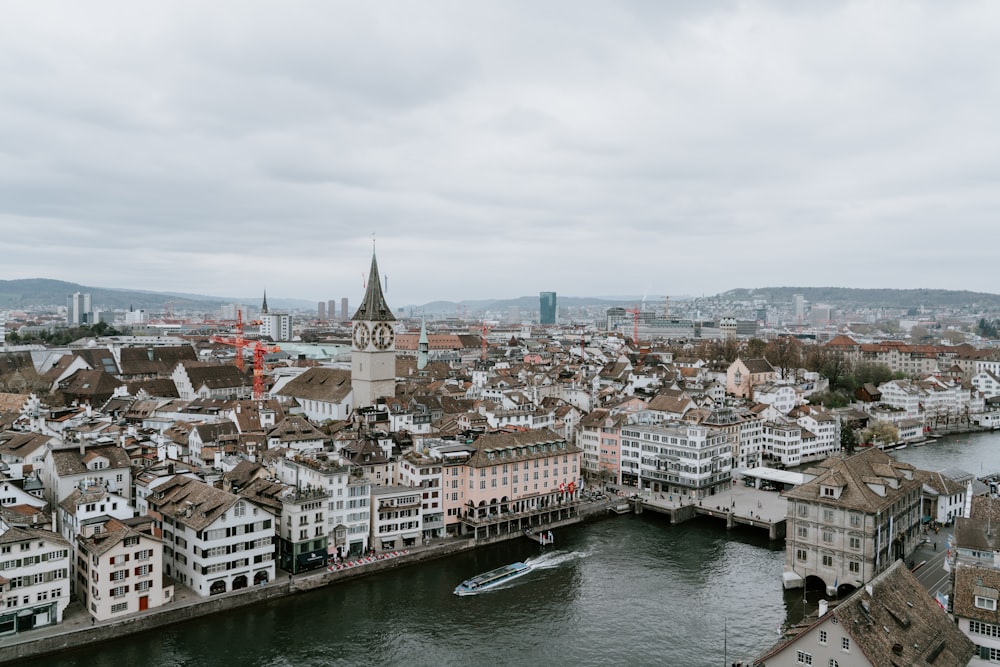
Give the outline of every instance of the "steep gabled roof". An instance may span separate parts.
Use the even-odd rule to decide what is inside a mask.
[[[329,403],[340,403],[348,397],[351,391],[351,371],[347,370],[321,367],[313,367],[291,380],[275,393],[279,395],[293,397],[299,399],[321,401]]]
[[[359,307],[350,320],[355,321],[395,321],[395,317],[385,300],[381,285],[381,277],[379,273],[375,254],[373,252],[369,276],[364,296]]]

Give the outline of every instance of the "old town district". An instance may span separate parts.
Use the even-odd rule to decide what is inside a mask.
[[[934,369],[868,389],[875,397],[836,411],[809,404],[810,393],[826,388],[820,375],[775,368],[762,357],[726,362],[675,356],[617,332],[591,333],[583,346],[555,326],[521,327],[503,342],[487,345],[483,336],[406,327],[386,304],[374,255],[366,291],[349,324],[350,360],[287,358],[249,370],[211,352],[225,346],[205,336],[114,336],[59,348],[4,353],[5,367],[52,382],[50,392],[0,393],[0,531],[0,636],[61,623],[68,604],[78,604],[98,623],[172,604],[181,589],[204,599],[315,570],[345,568],[459,538],[486,542],[570,518],[608,489],[667,496],[678,506],[694,505],[746,482],[744,472],[816,464],[802,484],[788,491],[785,585],[801,585],[812,576],[828,587],[856,588],[878,576],[915,546],[924,516],[948,523],[963,510],[966,484],[896,463],[876,447],[841,457],[842,430],[880,421],[894,422],[901,440],[924,438],[929,405],[972,416],[977,428],[993,425],[989,389],[968,379],[994,377],[1000,362],[985,355],[946,359],[948,370],[964,364],[966,378]],[[842,355],[872,353],[842,335],[828,343]],[[897,344],[884,353],[906,355]]]

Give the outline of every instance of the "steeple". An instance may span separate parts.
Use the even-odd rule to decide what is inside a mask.
[[[384,299],[376,258],[373,251],[371,266],[365,294],[359,307],[351,319],[355,321],[395,321],[395,317]]]
[[[266,290],[265,288],[263,296],[263,300],[261,308],[261,313],[264,314],[268,314],[268,308],[266,296]]]
[[[429,342],[426,329],[425,321],[422,319],[420,334],[418,342],[417,369],[422,370],[427,366],[428,358]]]

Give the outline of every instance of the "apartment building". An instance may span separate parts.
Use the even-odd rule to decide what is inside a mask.
[[[0,536],[0,636],[16,634],[30,629],[61,623],[63,614],[70,601],[71,552],[69,543],[58,535],[48,530],[9,527]]]
[[[213,595],[272,581],[275,573],[275,552],[276,522],[274,512],[258,503],[215,488],[198,480],[175,475],[154,486],[146,500],[155,523],[156,533],[164,541],[164,572],[201,596]]]
[[[173,600],[173,586],[163,586],[163,545],[160,539],[139,531],[128,522],[113,519],[105,522],[100,530],[77,538],[76,586],[79,599],[94,618],[99,621],[110,620],[120,616],[158,607]],[[148,519],[140,518],[139,523],[145,523]]]
[[[733,450],[725,432],[702,425],[677,424],[669,426],[647,425],[630,425],[622,428],[623,469],[625,465],[627,449],[630,469],[637,469],[637,487],[654,492],[676,494],[692,499],[701,499],[730,488],[732,481]]]

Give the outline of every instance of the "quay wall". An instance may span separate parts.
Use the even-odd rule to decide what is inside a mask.
[[[407,554],[351,568],[331,571],[324,569],[296,577],[280,578],[266,585],[214,596],[173,603],[130,617],[94,625],[73,628],[57,625],[0,640],[0,664],[67,651],[100,642],[116,640],[126,635],[150,631],[209,615],[258,604],[393,569],[444,557],[481,546],[524,537],[519,531],[476,541],[472,538],[455,538],[433,545],[412,550]],[[538,528],[553,529],[608,517],[606,504],[596,503],[590,506],[581,506],[578,516],[543,525]]]

